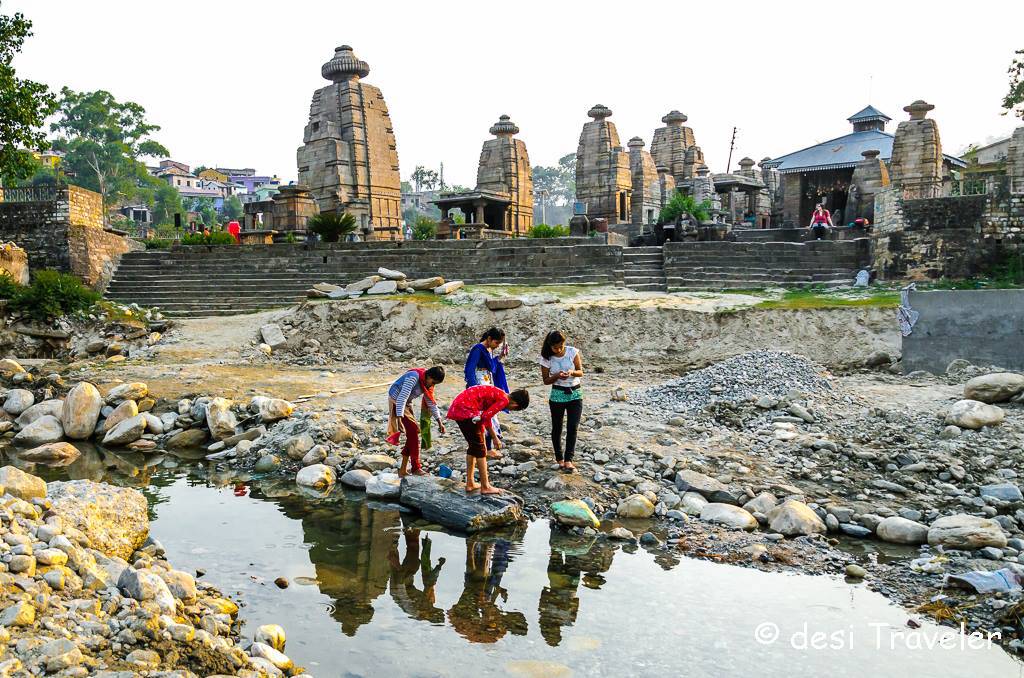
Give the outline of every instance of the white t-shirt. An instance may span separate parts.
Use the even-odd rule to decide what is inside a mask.
[[[563,371],[567,372],[571,372],[575,370],[575,358],[579,353],[575,347],[570,346],[566,346],[563,357],[553,355],[550,359],[540,358],[539,362],[541,366],[548,368],[549,373],[556,374]],[[570,388],[579,385],[582,380],[578,377],[570,377],[570,378],[557,380],[554,385]]]

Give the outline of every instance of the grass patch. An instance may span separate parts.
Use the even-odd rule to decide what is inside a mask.
[[[890,288],[848,289],[833,291],[817,286],[786,290],[779,298],[764,300],[754,307],[762,309],[799,310],[804,309],[857,308],[873,307],[884,308],[895,308],[899,303],[899,290]]]

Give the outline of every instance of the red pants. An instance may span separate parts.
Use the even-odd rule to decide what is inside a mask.
[[[402,450],[402,455],[410,457],[411,463],[411,470],[415,472],[422,470],[420,459],[420,432],[418,424],[408,417],[404,415],[401,419],[405,434],[405,443]]]

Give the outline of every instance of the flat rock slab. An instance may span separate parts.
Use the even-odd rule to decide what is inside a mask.
[[[462,532],[472,533],[524,521],[520,498],[508,492],[496,495],[482,495],[478,492],[466,494],[464,485],[457,481],[430,476],[405,476],[401,483],[400,503],[419,511],[425,519]]]
[[[384,294],[390,294],[395,293],[398,289],[397,281],[392,280],[384,280],[375,284],[366,292],[371,295]]]
[[[493,311],[514,309],[523,306],[523,300],[516,298],[499,298],[497,299],[486,299],[485,304],[488,309]]]
[[[285,344],[287,340],[279,326],[271,323],[261,326],[260,333],[264,343],[275,349]]]

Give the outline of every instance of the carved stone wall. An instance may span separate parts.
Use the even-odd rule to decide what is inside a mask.
[[[899,187],[906,198],[912,199],[938,197],[941,193],[943,172],[941,143],[937,124],[935,120],[926,118],[927,112],[935,108],[920,99],[902,109],[910,114],[910,120],[901,122],[896,130],[890,163],[890,175],[893,183]]]
[[[702,154],[687,159],[687,151],[696,144],[692,128],[683,126],[688,117],[675,109],[664,116],[661,121],[666,125],[655,130],[650,152],[657,166],[667,167],[678,185],[694,176],[696,167],[704,162]]]
[[[576,190],[577,200],[587,203],[587,213],[590,218],[604,218],[611,224],[627,222],[631,219],[630,195],[632,191],[632,179],[628,155],[623,149],[614,123],[606,119],[612,115],[612,111],[599,103],[587,113],[593,120],[584,125],[579,141],[576,168]]]
[[[322,75],[332,83],[316,91],[311,102],[309,122],[305,127],[303,145],[297,152],[299,183],[309,187],[321,212],[343,210],[355,215],[366,239],[401,240],[401,208],[399,167],[395,134],[381,90],[360,80],[369,73],[369,64],[356,58],[351,47],[344,45],[337,48],[333,58],[322,66]]]
[[[658,170],[650,153],[646,151],[644,141],[639,137],[633,137],[628,143],[632,181],[631,208],[631,223],[636,224],[653,224],[657,222],[663,202],[662,192],[663,192]]]
[[[525,233],[534,225],[532,173],[526,144],[513,136],[520,131],[507,115],[502,115],[489,131],[495,137],[484,142],[479,161],[476,189],[509,196],[509,206],[505,214],[506,224],[490,224],[494,228],[509,230],[519,234]]]

